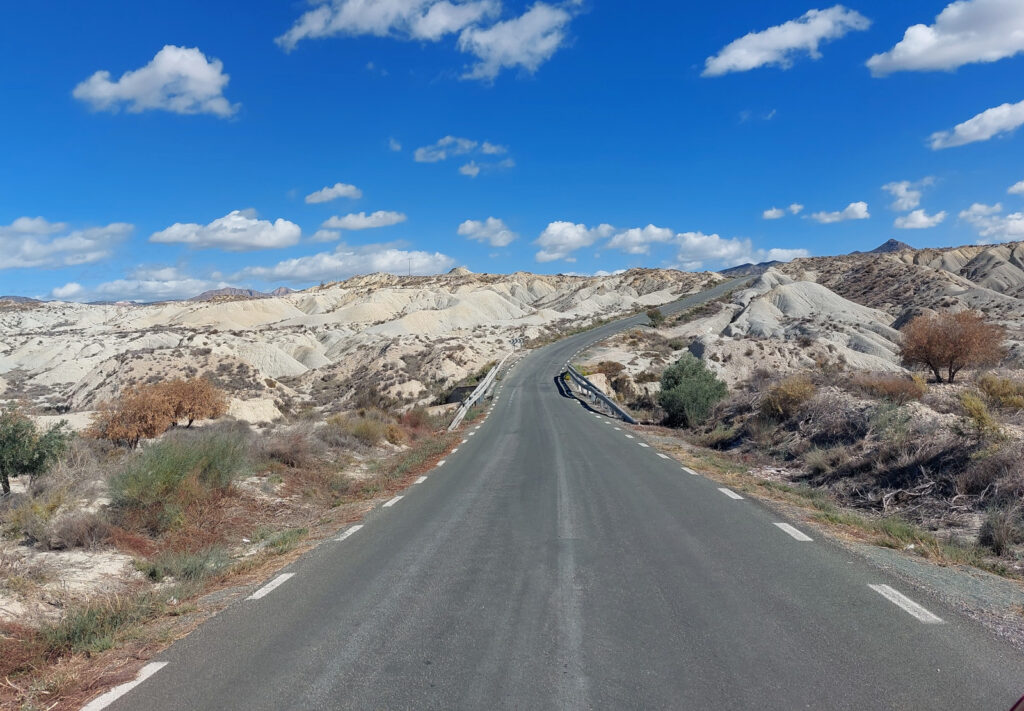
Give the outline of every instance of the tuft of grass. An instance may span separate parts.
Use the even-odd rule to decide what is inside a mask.
[[[1002,433],[1002,429],[989,411],[984,401],[975,393],[967,391],[961,394],[960,400],[966,416],[981,437],[986,438],[999,437]]]
[[[151,559],[143,561],[136,561],[136,567],[151,580],[160,582],[169,577],[185,581],[204,581],[219,576],[228,568],[230,560],[226,551],[217,545],[197,552],[186,552],[166,551]]]
[[[46,649],[46,656],[52,659],[70,653],[95,653],[104,651],[114,646],[115,642],[129,630],[159,616],[165,609],[165,601],[156,594],[147,593],[138,595],[118,595],[70,609],[58,622],[49,624],[39,630]]]
[[[787,378],[772,386],[764,396],[760,404],[760,411],[763,416],[779,420],[786,420],[796,414],[800,407],[816,393],[816,386],[808,377],[799,375]]]
[[[292,528],[272,534],[267,539],[265,549],[276,555],[280,555],[288,552],[294,549],[308,534],[308,529],[303,527],[301,528]]]
[[[1024,409],[1024,384],[1008,378],[1003,378],[987,372],[978,379],[977,384],[979,388],[993,405],[1000,408]]]

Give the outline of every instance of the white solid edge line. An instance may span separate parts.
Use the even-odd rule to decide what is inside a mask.
[[[814,540],[790,524],[782,522],[776,522],[774,525],[798,541],[810,542]]]
[[[116,686],[97,697],[81,708],[81,711],[99,711],[105,708],[118,699],[126,694],[168,664],[168,662],[150,662],[142,667],[135,678],[128,682]]]
[[[691,469],[687,467],[682,467],[682,469],[692,475],[696,476],[700,476],[700,474],[694,470]]]
[[[246,599],[251,600],[257,600],[265,596],[271,592],[292,577],[293,577],[294,573],[284,573],[279,575],[271,581],[253,593]]]
[[[419,477],[418,478],[414,483],[418,484],[422,483],[427,480],[427,476],[424,475]]]
[[[718,490],[727,496],[733,499],[740,500],[744,498],[735,492],[729,489],[721,486]]]
[[[649,448],[650,445],[642,442],[639,442],[638,445],[645,448]]]
[[[334,540],[339,541],[343,541],[355,533],[362,528],[363,528],[363,524],[356,524],[345,531]]]
[[[391,507],[403,498],[403,495],[398,495],[383,504],[383,507]]]
[[[665,453],[658,453],[658,456],[661,458],[667,460],[671,458],[669,456],[664,454]]]
[[[943,620],[901,593],[889,586],[883,584],[877,585],[873,584],[869,584],[870,588],[877,592],[888,600],[913,616],[922,622],[930,624],[942,623]]]

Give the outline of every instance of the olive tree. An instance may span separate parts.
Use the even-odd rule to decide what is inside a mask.
[[[67,430],[67,423],[62,421],[49,427],[44,431],[40,431],[32,420],[15,407],[6,407],[0,411],[0,485],[4,497],[10,493],[10,480],[21,475],[38,475],[44,473],[65,450],[71,435]]]

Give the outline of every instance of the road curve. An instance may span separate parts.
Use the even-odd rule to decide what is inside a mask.
[[[107,707],[120,710],[439,709],[1008,709],[1024,690],[1024,662],[1018,653],[963,617],[824,540],[802,540],[778,516],[748,498],[735,498],[705,477],[690,474],[614,420],[596,415],[558,393],[553,380],[578,348],[646,318],[638,315],[529,353],[501,382],[492,412],[453,454],[389,506],[376,509],[353,534],[322,544],[283,571],[290,575],[263,595],[236,603],[156,658],[167,665]],[[674,312],[725,292],[730,283],[664,309]]]

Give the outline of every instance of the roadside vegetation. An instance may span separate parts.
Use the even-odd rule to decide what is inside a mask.
[[[226,410],[226,395],[203,380],[157,383],[130,389],[102,408],[85,436],[72,436],[62,424],[40,430],[28,416],[13,408],[0,412],[0,473],[19,484],[0,500],[0,596],[26,608],[24,617],[0,625],[0,707],[41,708],[85,698],[112,678],[105,670],[104,653],[135,657],[173,637],[176,622],[199,615],[202,594],[238,581],[264,576],[314,540],[361,516],[376,497],[389,496],[443,456],[462,434],[446,432],[447,419],[420,408],[403,411],[364,407],[319,418],[308,413],[272,427],[256,428],[220,418]],[[122,575],[89,591],[62,591],[59,571],[44,564],[50,554],[59,568],[61,556],[85,554],[122,564]],[[467,416],[467,423],[481,414],[478,408]]]

